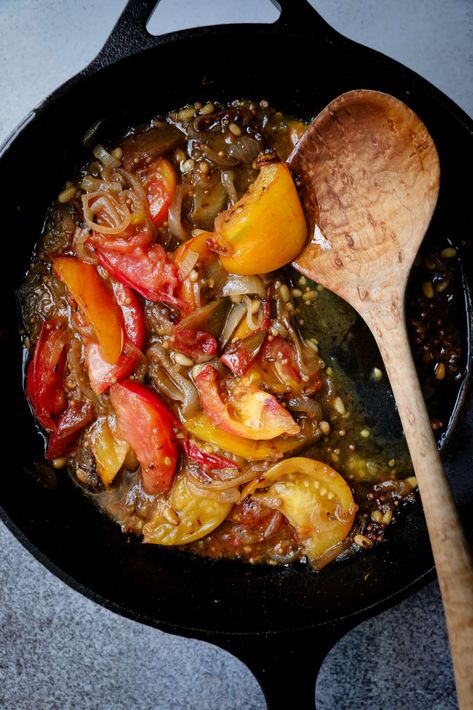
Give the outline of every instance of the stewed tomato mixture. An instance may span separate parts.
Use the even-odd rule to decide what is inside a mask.
[[[267,103],[238,100],[231,103],[197,103],[133,129],[119,143],[105,147],[98,142],[89,163],[62,190],[49,212],[44,232],[19,296],[23,320],[23,340],[28,356],[24,389],[32,411],[47,438],[45,457],[54,470],[65,469],[107,515],[148,544],[182,546],[203,555],[277,564],[306,559],[314,569],[382,540],[403,501],[412,500],[416,484],[408,465],[394,458],[364,422],[358,404],[347,393],[334,365],[324,360],[324,341],[340,327],[340,319],[326,322],[323,290],[289,267],[308,242],[310,228],[294,177],[284,162],[307,125],[272,109]],[[437,373],[454,378],[460,355],[451,345],[449,360],[436,363]],[[322,336],[310,335],[308,317],[322,328]],[[383,378],[379,368],[371,377]]]

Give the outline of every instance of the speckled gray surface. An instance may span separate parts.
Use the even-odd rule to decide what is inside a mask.
[[[0,524],[0,707],[8,710],[140,708],[166,710],[261,710],[265,707],[261,690],[247,669],[236,659],[209,644],[177,638],[122,618],[92,603],[60,582],[29,555],[4,526]],[[395,608],[357,627],[332,650],[322,667],[317,688],[318,707],[322,710],[383,707],[392,710],[449,710],[456,707],[446,634],[437,584],[433,583]],[[86,64],[97,52],[123,6],[124,0],[0,0],[0,141],[40,99]],[[473,0],[363,0],[312,0],[326,19],[341,32],[398,59],[425,75],[473,116]],[[254,21],[272,21],[275,9],[264,0],[244,0],[219,3],[201,0],[164,0],[150,26],[164,30],[245,17]]]

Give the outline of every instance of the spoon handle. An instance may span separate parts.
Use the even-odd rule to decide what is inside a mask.
[[[471,710],[473,706],[473,560],[435,441],[412,357],[405,324],[401,318],[380,317],[371,313],[366,318],[380,349],[396,402],[417,479],[428,529],[445,611],[455,674],[458,701],[461,710]]]

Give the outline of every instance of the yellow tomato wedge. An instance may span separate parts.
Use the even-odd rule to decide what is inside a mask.
[[[100,347],[101,353],[105,361],[110,364],[115,364],[120,356],[123,345],[123,330],[118,306],[112,294],[108,289],[93,265],[83,262],[77,257],[52,257],[54,270],[58,277],[65,285],[87,321],[92,326]]]
[[[269,469],[258,483],[258,488],[262,487],[267,488],[266,492],[254,494],[254,498],[268,506],[279,510],[288,520],[295,530],[304,552],[312,563],[316,564],[319,557],[346,538],[352,527],[357,509],[351,490],[340,474],[324,463],[303,457],[293,457],[278,463]]]
[[[180,545],[189,543],[199,539],[211,532],[224,521],[234,504],[230,503],[225,503],[212,499],[193,494],[188,488],[186,472],[181,472],[176,478],[170,491],[167,500],[159,500],[155,511],[151,519],[143,528],[144,542],[163,545]]]
[[[272,163],[263,166],[256,181],[240,200],[228,210],[219,214],[215,220],[215,231],[218,239],[224,246],[229,248],[229,254],[219,258],[226,271],[236,274],[251,275],[267,273],[281,267],[296,258],[302,250],[307,236],[306,221],[295,185],[288,167],[283,163]]]
[[[224,451],[232,453],[248,460],[276,460],[286,453],[295,449],[301,445],[301,441],[295,438],[288,439],[278,438],[271,441],[253,441],[221,430],[214,426],[205,414],[201,414],[193,418],[187,420],[183,426],[197,438],[210,444],[217,446]]]
[[[97,420],[92,429],[91,436],[91,448],[95,458],[97,471],[104,485],[107,486],[112,482],[124,463],[130,447],[125,441],[117,437],[113,434],[106,417],[102,417]]]

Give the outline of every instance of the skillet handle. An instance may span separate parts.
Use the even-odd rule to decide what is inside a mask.
[[[325,39],[331,40],[340,35],[330,26],[316,10],[308,0],[271,0],[272,3],[281,10],[280,16],[273,26],[290,31],[295,30],[299,32],[303,31],[319,41]]]
[[[147,23],[159,0],[129,0],[100,52],[84,71],[86,73],[93,73],[123,58],[155,46],[159,43],[159,39],[148,32]]]
[[[313,628],[306,631],[286,632],[218,637],[213,636],[210,640],[239,658],[250,670],[256,678],[263,691],[267,705],[267,710],[287,710],[292,707],[301,710],[315,710],[315,687],[318,674],[325,657],[335,644],[352,626],[325,627]]]
[[[147,22],[160,0],[128,0],[126,5],[111,33],[100,52],[84,71],[85,74],[93,73],[123,58],[158,45],[163,40],[158,36],[153,35],[147,31]],[[330,41],[340,35],[323,19],[307,0],[270,0],[281,12],[280,16],[272,26],[278,30],[295,31],[317,37],[318,42],[324,39]]]

